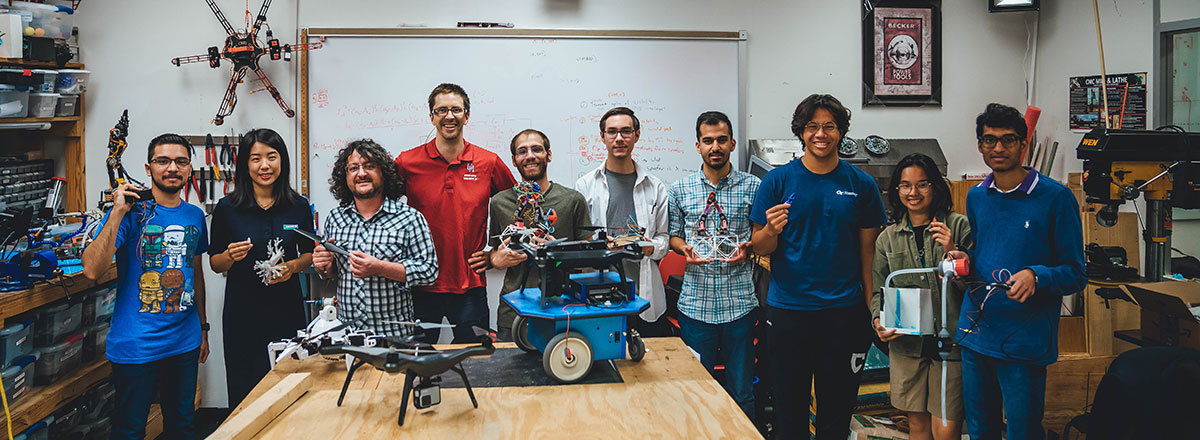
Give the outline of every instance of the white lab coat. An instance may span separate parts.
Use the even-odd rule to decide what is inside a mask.
[[[642,258],[639,263],[639,272],[635,280],[638,295],[650,302],[650,308],[640,314],[641,319],[653,323],[664,313],[667,307],[664,287],[656,260],[663,259],[669,250],[668,211],[668,187],[657,177],[643,173],[640,166],[634,163],[637,176],[633,192],[633,204],[639,226],[646,228],[646,236],[654,244],[651,256]],[[587,199],[592,225],[610,227],[606,224],[609,192],[603,165],[584,174],[576,181],[575,188]]]

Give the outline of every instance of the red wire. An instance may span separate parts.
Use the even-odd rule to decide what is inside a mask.
[[[570,312],[566,310],[568,307],[577,306],[582,306],[586,307],[586,304],[565,304],[562,310],[566,314],[567,318],[566,323],[566,332],[567,336],[565,339],[566,343],[564,345],[564,352],[568,359],[571,357],[569,347],[569,343],[570,335],[569,337],[570,327]]]

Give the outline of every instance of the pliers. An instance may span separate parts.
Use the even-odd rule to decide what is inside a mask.
[[[197,193],[198,199],[203,197],[197,184],[194,175],[193,175],[188,178],[184,188],[185,196],[185,201],[190,201],[189,193],[192,189]]]
[[[235,179],[235,174],[237,151],[237,145],[225,144],[221,149],[219,156],[219,162],[223,165],[227,165],[225,177],[223,179],[218,176],[218,180],[224,181],[224,186],[223,190],[225,194],[228,194],[230,184],[236,184]]]

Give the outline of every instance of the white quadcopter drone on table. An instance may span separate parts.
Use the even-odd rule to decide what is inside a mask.
[[[267,349],[272,371],[277,363],[288,357],[300,360],[319,355],[319,351],[322,346],[331,346],[384,347],[388,346],[387,336],[377,334],[370,330],[357,330],[339,320],[333,298],[328,298],[313,302],[323,306],[320,313],[305,329],[297,330],[295,338],[268,343]],[[454,327],[453,324],[399,321],[389,321],[393,323],[417,327],[423,330]],[[348,367],[353,359],[347,358]]]

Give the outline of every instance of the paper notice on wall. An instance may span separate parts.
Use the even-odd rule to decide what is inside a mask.
[[[1143,130],[1147,129],[1147,73],[1114,74],[1107,75],[1107,96],[1109,127],[1116,129],[1128,129]],[[1069,78],[1069,129],[1076,132],[1084,132],[1105,126],[1101,113],[1104,103],[1101,88],[1101,76],[1089,76],[1073,77]]]

